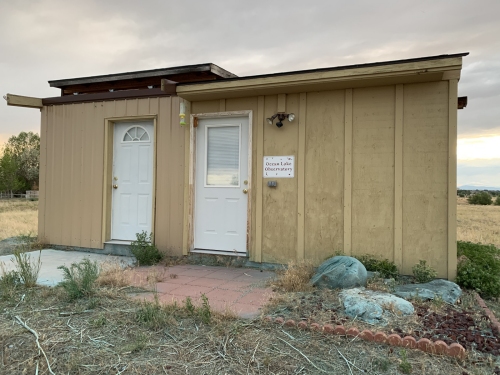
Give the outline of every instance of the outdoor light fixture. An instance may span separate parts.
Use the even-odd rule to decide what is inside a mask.
[[[279,112],[269,118],[266,119],[269,124],[272,125],[274,121],[275,117],[276,119],[277,117],[278,121],[276,124],[277,127],[280,128],[283,126],[283,120],[288,119],[289,122],[291,122],[295,119],[295,115],[292,113],[288,114],[282,113]]]

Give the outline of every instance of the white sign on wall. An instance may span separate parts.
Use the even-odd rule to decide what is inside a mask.
[[[263,178],[294,178],[294,156],[265,156],[263,160]]]

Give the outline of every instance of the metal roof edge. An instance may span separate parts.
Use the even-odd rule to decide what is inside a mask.
[[[412,58],[408,59],[392,60],[380,62],[357,64],[342,66],[321,68],[313,69],[292,71],[249,76],[237,77],[224,79],[224,82],[235,81],[241,81],[253,79],[265,78],[312,73],[331,72],[329,71],[345,70],[361,68],[366,68],[389,65],[393,65],[425,61],[442,59],[459,57],[463,57],[469,55],[468,51],[463,53],[449,54],[437,55],[425,57]],[[206,81],[204,82],[192,82],[178,83],[178,86],[184,86],[204,84],[209,84],[214,82],[212,81]]]
[[[188,65],[175,67],[136,71],[93,76],[81,77],[48,81],[50,87],[56,87],[58,88],[78,84],[83,84],[103,82],[110,82],[119,80],[139,78],[145,78],[183,73],[208,71],[223,78],[233,78],[238,76],[212,63],[204,63],[202,64]]]

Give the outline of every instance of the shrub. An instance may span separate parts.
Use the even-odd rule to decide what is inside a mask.
[[[494,203],[494,205],[496,205],[500,206],[500,195],[498,195],[495,200]]]
[[[425,260],[420,260],[419,263],[413,266],[412,271],[415,278],[418,283],[426,283],[431,281],[437,276],[437,272],[431,267],[427,265]]]
[[[392,278],[397,279],[399,276],[399,272],[395,263],[390,261],[387,259],[379,259],[370,255],[363,255],[361,256],[355,256],[355,258],[359,260],[365,267],[369,271],[374,272],[378,272],[382,278]]]
[[[479,205],[491,205],[492,203],[492,197],[488,192],[484,191],[480,192],[477,192],[473,194],[467,199],[470,204]]]
[[[69,267],[63,266],[57,267],[63,271],[63,275],[64,281],[60,283],[60,284],[68,294],[69,300],[74,300],[86,296],[92,295],[95,291],[95,285],[100,273],[100,268],[96,261],[92,262],[87,257],[78,263],[74,263]]]
[[[285,270],[281,272],[277,280],[273,282],[273,285],[282,290],[286,292],[293,292],[306,291],[311,289],[312,287],[310,283],[310,280],[314,273],[315,269],[311,262],[303,260],[299,262],[291,261]]]
[[[12,260],[14,263],[18,274],[23,284],[27,287],[34,287],[36,284],[41,266],[41,250],[39,253],[38,260],[31,260],[31,256],[27,253],[21,250],[17,249],[13,253],[14,257]]]
[[[0,298],[6,300],[12,298],[17,287],[23,283],[18,272],[14,270],[8,271],[5,270],[4,264],[0,262],[0,269],[2,274],[0,278]]]
[[[137,233],[136,236],[137,240],[131,243],[131,251],[138,261],[139,265],[153,265],[159,262],[163,257],[163,255],[152,242],[152,236],[151,232],[149,235],[144,231],[140,232],[142,233]]]
[[[500,296],[500,250],[493,245],[485,245],[462,241],[458,241],[457,246],[458,250],[457,254],[460,260],[458,264],[456,283],[464,288],[476,290],[482,297],[489,298]]]

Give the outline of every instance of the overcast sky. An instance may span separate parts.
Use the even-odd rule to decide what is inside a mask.
[[[59,96],[59,89],[49,88],[49,80],[212,62],[240,76],[391,60],[452,53],[471,52],[465,59],[458,94],[469,96],[468,108],[459,111],[459,152],[458,185],[474,184],[500,187],[500,0],[421,0],[417,2],[404,0],[302,1],[291,0],[211,1],[87,0],[83,1],[57,0],[0,0],[0,94],[12,93],[40,97]],[[21,131],[39,131],[40,114],[38,110],[6,106],[0,101],[0,143]]]

